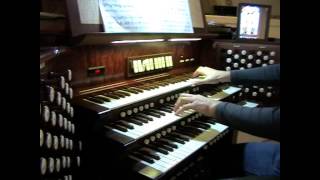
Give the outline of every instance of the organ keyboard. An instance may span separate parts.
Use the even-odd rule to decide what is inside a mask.
[[[91,139],[84,140],[85,148],[87,158],[84,162],[91,162],[90,166],[95,166],[92,159],[103,157],[110,162],[100,161],[95,169],[102,168],[112,169],[107,173],[118,172],[116,176],[118,177],[124,167],[117,169],[115,163],[127,164],[127,171],[132,173],[139,178],[156,179],[167,177],[179,166],[189,158],[193,156],[201,149],[210,143],[213,144],[223,138],[229,132],[229,128],[210,119],[192,110],[188,110],[178,115],[173,112],[173,108],[174,104],[181,93],[193,93],[200,94],[216,100],[231,100],[242,89],[224,84],[213,86],[193,86],[195,79],[191,77],[191,73],[184,73],[176,75],[171,75],[167,73],[161,73],[163,74],[131,80],[130,85],[124,84],[121,86],[112,85],[81,91],[79,96],[73,101],[75,106],[80,114],[77,121],[95,134]],[[112,154],[98,154],[96,148],[100,148],[99,152],[112,151]],[[111,175],[103,175],[104,172],[99,172],[101,176],[106,177]],[[123,178],[128,178],[126,174]],[[108,164],[112,164],[111,168]]]

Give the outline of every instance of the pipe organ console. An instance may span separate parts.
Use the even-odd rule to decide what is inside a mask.
[[[167,46],[159,45],[150,46],[128,45],[107,47],[95,46],[83,46],[70,48],[63,53],[47,62],[41,75],[40,84],[40,146],[41,150],[40,165],[41,179],[109,179],[114,176],[121,180],[130,178],[139,179],[203,179],[212,177],[214,171],[205,159],[214,152],[215,147],[222,147],[233,142],[234,131],[230,128],[196,112],[189,110],[179,115],[175,114],[172,109],[174,104],[181,93],[201,94],[209,98],[237,103],[243,100],[261,97],[264,101],[277,95],[276,87],[257,87],[231,86],[227,84],[193,86],[194,78],[190,75],[204,61],[213,61],[213,68],[229,70],[250,68],[277,63],[279,62],[280,51],[278,45],[270,45],[237,43],[218,41],[214,43],[206,41],[201,42],[175,43]],[[213,60],[199,49],[209,49],[212,45],[215,49],[207,52],[214,52]]]
[[[221,69],[229,71],[232,70],[241,70],[248,69],[256,67],[262,67],[278,63],[280,63],[280,44],[276,43],[267,43],[265,42],[259,43],[237,42],[229,41],[216,41],[213,45],[216,51],[216,58],[219,62]],[[262,102],[266,105],[277,103],[280,97],[280,88],[271,86],[259,86],[255,85],[251,86],[247,86],[239,85],[238,87],[242,88],[242,90],[238,95],[244,99],[249,99],[257,101]]]

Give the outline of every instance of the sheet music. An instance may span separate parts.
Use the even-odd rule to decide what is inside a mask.
[[[97,0],[77,0],[78,6],[79,9],[78,9],[80,17],[80,23],[83,24],[101,24],[102,22],[99,12],[99,1]]]
[[[193,29],[188,1],[189,0],[174,0],[176,1],[168,0],[100,0],[99,3],[102,18],[104,26],[105,32],[112,33],[138,32],[142,32],[169,33],[193,33]]]

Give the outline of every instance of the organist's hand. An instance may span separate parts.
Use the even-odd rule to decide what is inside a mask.
[[[186,94],[181,94],[176,103],[175,102],[174,110],[176,114],[179,114],[187,110],[191,109],[196,111],[206,116],[211,117],[215,117],[216,106],[220,103],[222,102],[214,100],[213,100],[200,95]]]
[[[207,67],[200,66],[193,74],[192,76],[195,77],[199,77],[195,79],[193,79],[194,83],[193,83],[194,85],[207,84],[216,84],[221,83],[230,82],[230,71],[223,71],[214,69]]]

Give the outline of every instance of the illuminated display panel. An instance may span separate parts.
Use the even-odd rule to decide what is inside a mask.
[[[141,56],[131,57],[128,58],[128,74],[127,72],[128,77],[130,77],[147,74],[154,73],[167,70],[172,68],[173,66],[173,59],[171,54],[169,53],[164,53],[162,54],[157,54]]]

